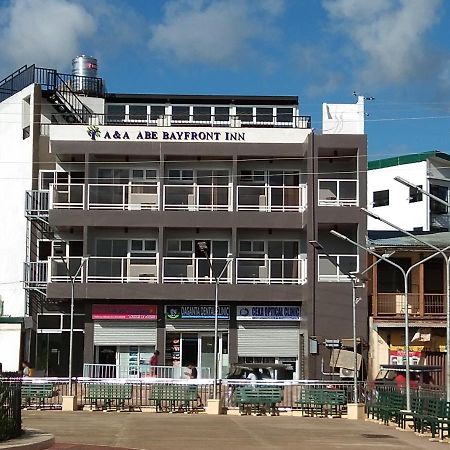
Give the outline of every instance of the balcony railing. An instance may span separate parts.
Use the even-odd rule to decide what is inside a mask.
[[[213,283],[214,279],[213,275],[219,275],[227,263],[227,258],[211,258],[212,270],[206,258],[176,257],[163,257],[163,282],[168,283]],[[232,283],[232,268],[230,263],[220,281],[222,283]]]
[[[226,185],[164,185],[164,210],[170,210],[206,211],[232,211],[232,184]]]
[[[305,284],[307,272],[306,265],[306,259],[255,258],[237,258],[236,263],[237,283],[258,284]]]
[[[248,210],[252,210],[268,212],[284,212],[293,211],[300,212],[306,210],[307,200],[307,187],[305,183],[299,186],[237,186],[237,210],[243,211]]]
[[[84,188],[84,184],[74,183],[58,183],[56,184],[51,184],[50,188],[49,209],[84,209],[84,196],[85,192]]]
[[[84,264],[82,268],[79,272],[78,270],[82,262],[82,257],[66,257],[63,259],[60,257],[50,257],[48,264],[48,282],[70,282],[72,277],[75,277],[75,283],[84,281],[86,268]],[[75,276],[78,271],[78,276]]]
[[[25,209],[26,217],[31,218],[44,218],[48,217],[49,203],[49,191],[45,190],[31,190],[26,192],[25,205]]]
[[[88,184],[88,209],[95,209],[134,210],[159,210],[159,183],[155,183],[135,184],[136,183],[122,184]]]
[[[94,125],[152,125],[168,127],[169,126],[189,126],[234,127],[263,127],[286,128],[294,128],[307,129],[311,128],[311,116],[275,115],[270,114],[262,115],[235,115],[223,114],[214,116],[210,114],[203,115],[181,114],[168,115],[140,114],[135,116],[122,114],[118,115],[110,114],[91,114],[90,122]]]
[[[417,293],[410,293],[408,296],[408,311],[411,316],[420,317],[445,316],[446,312],[446,294],[425,294],[421,295]],[[400,293],[379,293],[373,296],[373,307],[375,316],[381,316],[400,317],[404,316],[406,308],[404,294]]]
[[[25,288],[38,287],[46,287],[48,280],[48,261],[35,261],[31,262],[24,262],[24,284]]]
[[[99,283],[103,282],[112,283],[128,283],[135,282],[158,283],[158,261],[156,257],[90,257],[87,261],[87,282],[95,282]]]
[[[318,264],[319,270],[318,277],[318,281],[325,282],[341,282],[352,281],[348,275],[349,272],[357,272],[359,269],[359,264],[358,255],[352,255],[332,254],[328,255],[318,254]]]
[[[358,180],[336,179],[320,179],[318,182],[319,195],[318,204],[320,206],[358,206]]]

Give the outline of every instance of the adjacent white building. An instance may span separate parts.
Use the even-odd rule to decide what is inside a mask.
[[[450,155],[437,151],[431,151],[371,161],[368,165],[368,176],[367,199],[368,209],[385,219],[409,231],[449,231],[450,225],[448,208],[413,189],[407,187],[394,180],[394,177],[399,176],[422,188],[444,200],[449,201],[450,175]],[[368,218],[368,230],[392,230],[392,228],[373,218]]]

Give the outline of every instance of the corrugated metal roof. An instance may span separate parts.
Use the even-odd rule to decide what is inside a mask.
[[[443,152],[437,151],[429,151],[426,152],[411,154],[404,155],[388,158],[371,161],[368,162],[368,170],[378,169],[400,165],[413,163],[425,161],[432,157],[435,157],[450,161],[450,155]]]
[[[387,237],[383,237],[383,232],[379,232],[373,233],[372,231],[369,235],[368,242],[369,246],[374,247],[397,248],[401,248],[405,247],[410,248],[418,248],[423,249],[428,247],[409,236],[401,234],[392,237],[393,232],[388,232]],[[429,244],[439,248],[443,248],[450,245],[450,232],[441,232],[437,233],[421,233],[423,234],[415,233],[417,237]]]

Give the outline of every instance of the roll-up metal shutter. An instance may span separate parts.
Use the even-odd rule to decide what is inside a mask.
[[[206,320],[180,320],[166,321],[166,330],[169,331],[214,331],[214,320]],[[228,330],[229,326],[229,322],[224,320],[218,320],[218,329],[222,331]]]
[[[238,356],[283,357],[297,357],[299,352],[299,325],[288,324],[259,322],[260,323],[241,322],[238,326]]]
[[[156,322],[129,322],[123,323],[113,322],[102,322],[94,322],[94,345],[156,345]]]

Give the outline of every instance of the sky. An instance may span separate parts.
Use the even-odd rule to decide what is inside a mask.
[[[374,99],[366,103],[366,131],[368,135],[369,160],[408,153],[435,150],[450,151],[450,1],[446,0],[53,0],[0,0],[0,79],[24,64],[35,64],[70,73],[72,58],[80,53],[98,57],[99,76],[104,77],[109,92],[140,93],[266,95],[299,95],[301,114],[311,115],[313,128],[321,129],[322,103],[355,103],[354,92]]]

